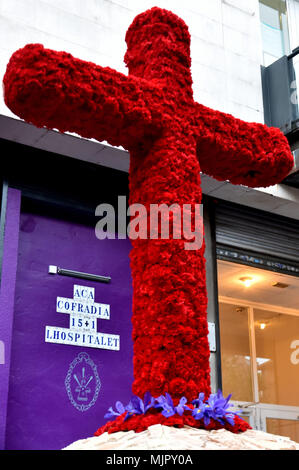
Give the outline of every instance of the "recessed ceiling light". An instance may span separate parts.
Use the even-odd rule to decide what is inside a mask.
[[[243,283],[245,287],[250,287],[251,285],[254,281],[254,279],[253,278],[249,276],[244,276],[246,277],[242,277],[238,279]]]

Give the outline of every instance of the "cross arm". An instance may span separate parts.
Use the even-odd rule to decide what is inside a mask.
[[[278,128],[269,127],[258,123],[249,123],[235,118],[231,115],[216,111],[197,103],[195,103],[195,132],[197,143],[197,154],[202,172],[220,181],[228,180],[233,184],[240,184],[252,187],[264,187],[273,185],[282,181],[291,172],[294,162],[293,157],[287,139]]]
[[[107,67],[103,68],[92,63],[74,58],[71,54],[49,50],[38,44],[30,44],[12,54],[3,80],[4,90],[4,98],[7,105],[16,115],[38,127],[57,129],[61,132],[73,132],[87,138],[93,138],[99,141],[108,141],[111,145],[122,146],[127,149],[155,133],[158,126],[158,120],[151,111],[146,100],[147,82],[131,76],[126,76]]]

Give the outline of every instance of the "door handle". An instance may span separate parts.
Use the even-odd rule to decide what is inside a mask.
[[[97,281],[97,282],[110,283],[112,277],[80,272],[78,271],[61,268],[50,264],[48,272],[50,274],[56,274],[64,276],[72,277],[90,280]]]

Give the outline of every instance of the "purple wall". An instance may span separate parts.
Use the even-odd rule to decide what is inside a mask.
[[[0,338],[3,342],[5,347],[5,364],[0,364],[0,449],[4,449],[5,443],[6,417],[7,410],[9,377],[11,360],[11,344],[13,323],[16,273],[18,252],[19,227],[21,192],[15,189],[8,188],[7,199],[5,227],[3,249],[2,269],[0,299]]]
[[[132,284],[129,262],[130,240],[99,240],[95,237],[94,228],[76,223],[22,212],[20,222],[19,250],[15,297],[15,309],[11,351],[11,364],[7,410],[6,449],[59,449],[78,439],[90,436],[106,421],[103,417],[109,406],[114,405],[116,400],[129,401],[133,377],[131,323]],[[69,327],[69,315],[56,312],[56,296],[72,298],[74,284],[95,287],[95,302],[110,304],[110,320],[98,319],[97,331],[120,335],[120,351],[113,351],[45,342],[45,326]],[[14,219],[10,232],[10,251],[15,254],[9,262],[10,268],[4,278],[3,291],[5,304],[1,303],[1,311],[5,305],[6,317],[12,318],[14,276],[16,264],[16,252],[18,233],[18,219],[16,215],[19,206],[15,202],[15,209],[8,209],[8,221]],[[111,276],[112,280],[109,284],[48,274],[48,265],[90,273]],[[82,383],[82,372],[89,381],[87,399],[84,391],[77,392],[74,377]],[[71,368],[81,352],[87,354],[91,362],[91,367],[86,361]],[[65,383],[67,376],[70,380],[71,398]],[[80,404],[87,404],[86,411],[80,411]],[[92,395],[96,398],[89,408]],[[10,338],[7,334],[6,342],[10,344]],[[96,395],[96,383],[99,389]],[[9,332],[11,336],[11,321]]]

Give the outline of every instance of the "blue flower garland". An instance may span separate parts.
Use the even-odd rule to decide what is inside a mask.
[[[233,426],[235,423],[235,416],[238,416],[238,413],[230,409],[231,405],[229,401],[232,395],[231,394],[224,398],[222,393],[219,389],[216,394],[211,394],[207,400],[204,400],[204,393],[199,393],[198,398],[192,401],[194,408],[190,408],[187,404],[187,397],[182,397],[177,406],[174,406],[171,396],[167,393],[156,398],[152,397],[149,391],[145,393],[143,401],[140,397],[134,395],[126,407],[118,400],[115,405],[116,410],[115,412],[111,406],[105,415],[104,419],[112,419],[126,412],[124,421],[135,415],[145,414],[149,409],[154,408],[159,410],[164,417],[168,418],[177,414],[181,417],[186,410],[191,412],[194,419],[198,420],[203,419],[204,425],[209,426],[211,419],[220,422],[223,426],[226,422]]]

